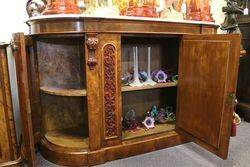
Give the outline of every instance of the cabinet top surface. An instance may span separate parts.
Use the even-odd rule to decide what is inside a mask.
[[[215,31],[219,26],[218,24],[210,22],[192,21],[182,20],[184,21],[176,21],[157,18],[130,17],[125,16],[111,17],[104,16],[102,17],[97,17],[82,15],[71,14],[67,15],[55,15],[39,16],[28,19],[26,22],[29,26],[30,30],[30,35],[43,34],[56,34],[89,33],[106,33],[129,34],[186,34],[196,34],[215,33]]]
[[[125,21],[123,20],[130,21],[143,21],[148,22],[146,21],[155,22],[176,23],[193,24],[204,25],[208,25],[212,26],[219,27],[219,24],[212,22],[201,21],[183,20],[171,20],[160,18],[154,18],[142,17],[124,16],[92,16],[80,14],[59,14],[57,15],[44,15],[40,16],[32,17],[25,21],[28,23],[28,24],[35,21],[48,21],[58,19],[76,19],[76,20],[80,19],[84,20],[84,19],[103,20],[116,20]]]

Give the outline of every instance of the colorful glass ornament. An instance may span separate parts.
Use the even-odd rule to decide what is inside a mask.
[[[151,110],[150,112],[150,116],[154,118],[156,118],[158,114],[158,110],[156,105],[154,105]]]
[[[160,123],[166,123],[167,121],[165,109],[161,108],[160,111],[159,111],[157,116],[155,120]]]
[[[214,18],[213,20],[210,9],[210,1],[212,0],[187,0],[187,18],[188,20],[203,21],[214,22]]]
[[[47,5],[43,13],[42,13],[43,15],[56,14],[78,14],[79,12],[77,1],[78,0],[48,0],[47,3]]]
[[[143,82],[145,82],[142,84],[145,84],[146,79],[147,81],[148,76],[147,72],[143,71],[139,72],[139,79]]]
[[[146,130],[148,130],[154,128],[155,128],[155,121],[153,117],[149,117],[147,116],[142,123],[146,128]]]
[[[127,86],[128,85],[131,83],[132,83],[133,79],[133,74],[129,73],[131,72],[127,72],[123,74],[121,78],[122,84]]]
[[[130,111],[129,109],[128,113],[127,111],[124,117],[122,122],[123,126],[123,130],[129,130],[134,131],[138,129],[140,124],[139,123],[136,119],[135,112],[132,108]]]
[[[126,9],[128,8],[129,4],[129,0],[113,0],[114,5],[118,7],[120,14],[121,15],[125,15],[126,13]]]
[[[113,0],[90,0],[89,2],[88,9],[82,14],[85,14],[93,16],[116,16],[120,14],[118,13],[120,13],[118,8],[117,5],[114,4]]]
[[[173,77],[171,78],[173,82],[175,82],[177,85],[178,81],[178,75],[173,75],[175,76],[171,76]]]
[[[157,0],[130,0],[128,8],[126,10],[125,15],[129,16],[146,17],[159,17],[159,16],[156,9],[157,5],[158,5]]]
[[[163,70],[155,70],[152,74],[153,80],[157,82],[158,83],[166,83],[168,78],[167,72],[166,74]]]

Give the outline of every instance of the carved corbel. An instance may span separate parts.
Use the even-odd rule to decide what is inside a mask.
[[[94,68],[97,64],[97,60],[95,56],[95,50],[96,50],[98,46],[99,40],[97,37],[88,37],[86,41],[86,44],[89,51],[89,56],[87,62],[88,67],[89,65],[90,70],[94,70]]]

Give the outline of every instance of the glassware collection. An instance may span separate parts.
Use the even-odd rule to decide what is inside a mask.
[[[138,87],[150,86],[154,86],[158,84],[170,82],[175,82],[177,85],[178,79],[178,75],[174,75],[174,73],[169,70],[163,70],[163,69],[151,71],[151,59],[152,49],[150,46],[141,48],[139,49],[147,49],[147,52],[142,52],[147,54],[143,61],[147,61],[146,65],[147,71],[140,71],[139,65],[138,46],[132,46],[133,53],[132,51],[133,57],[133,67],[129,67],[129,70],[123,74],[121,79],[123,86]],[[142,129],[142,126],[147,131],[156,127],[158,122],[160,124],[170,123],[174,123],[175,119],[175,115],[173,111],[173,107],[169,106],[164,107],[158,107],[157,105],[153,105],[145,114],[144,118],[136,118],[136,112],[145,112],[143,111],[136,111],[136,109],[130,109],[126,111],[122,120],[123,130],[125,131],[129,131],[133,132]],[[139,50],[142,51],[144,50]]]
[[[62,14],[80,14],[92,16],[127,16],[144,17],[159,18],[178,21],[186,19],[187,20],[205,21],[214,22],[210,10],[210,6],[211,0],[28,0],[26,7],[30,17],[39,15]],[[40,10],[43,9],[43,11]]]
[[[167,123],[171,124],[175,122],[175,115],[173,111],[173,107],[169,106],[168,106],[164,108],[160,108],[155,105],[146,113],[145,112],[145,116],[144,120],[140,120],[140,122],[136,117],[136,111],[133,109],[128,110],[125,114],[122,120],[122,126],[123,130],[133,131],[139,130],[142,127],[144,127],[146,131],[154,128],[158,125],[155,123],[163,124]]]
[[[176,82],[178,81],[178,76],[171,73],[171,70],[169,70],[157,69],[152,72],[151,71],[151,47],[147,47],[147,72],[145,71],[139,71],[138,52],[138,47],[136,46],[134,47],[133,48],[133,66],[132,68],[128,68],[130,69],[122,75],[121,79],[123,86],[139,87],[148,86],[153,86],[159,84],[159,83]]]

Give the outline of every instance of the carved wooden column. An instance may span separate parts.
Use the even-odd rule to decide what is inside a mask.
[[[120,76],[120,71],[121,39],[120,35],[101,34],[100,37],[100,48],[99,50],[102,57],[102,68],[101,72],[102,80],[101,89],[102,105],[103,105],[102,109],[103,113],[102,112],[103,125],[102,134],[103,146],[109,146],[119,144],[121,143],[121,99]]]
[[[100,60],[100,55],[98,54],[99,44],[99,38],[97,34],[87,34],[85,40],[85,53],[86,61],[87,67],[86,65],[87,83],[87,99],[88,109],[89,131],[89,144],[90,150],[97,150],[101,148],[101,126],[99,122],[100,122],[101,116],[100,112],[101,112],[99,105],[99,74],[99,67],[101,63]]]

